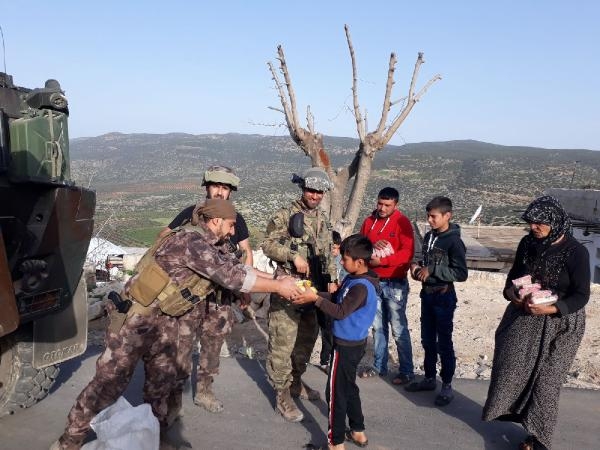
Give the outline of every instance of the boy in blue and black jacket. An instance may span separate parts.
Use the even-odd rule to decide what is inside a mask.
[[[431,229],[423,238],[422,253],[423,261],[411,264],[410,271],[414,280],[422,281],[421,298],[421,339],[425,354],[424,361],[425,376],[423,380],[409,384],[404,388],[409,392],[436,390],[436,373],[437,355],[440,354],[442,387],[435,400],[436,406],[444,406],[451,402],[454,397],[451,384],[456,365],[456,360],[452,338],[454,313],[457,302],[454,282],[466,281],[468,274],[466,259],[466,248],[460,237],[460,227],[450,222],[452,215],[452,203],[449,198],[440,196],[432,199],[426,206],[427,220]]]
[[[329,410],[328,419],[328,445],[330,450],[344,449],[344,440],[349,440],[361,447],[367,446],[368,441],[366,436],[358,385],[356,385],[357,367],[365,353],[368,332],[373,322],[376,313],[379,284],[377,275],[369,270],[368,266],[373,250],[372,243],[364,236],[356,234],[345,239],[341,244],[342,266],[349,273],[344,279],[341,286],[331,299],[331,294],[321,292],[317,293],[307,289],[305,293],[294,300],[293,304],[302,304],[314,302],[319,309],[332,318],[333,350],[331,357],[326,393]],[[349,430],[346,432],[346,417],[348,417]]]

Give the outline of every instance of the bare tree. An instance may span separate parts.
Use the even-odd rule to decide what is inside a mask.
[[[343,237],[351,232],[358,218],[369,178],[375,154],[387,144],[407,117],[414,106],[421,98],[432,84],[442,78],[439,74],[434,76],[416,93],[415,87],[420,67],[424,62],[423,53],[418,53],[407,97],[396,101],[391,100],[395,68],[397,61],[395,53],[391,53],[381,116],[376,129],[369,133],[366,114],[363,118],[358,98],[357,69],[355,54],[348,26],[344,25],[352,66],[352,75],[353,113],[356,123],[360,145],[352,160],[347,166],[334,169],[328,154],[324,148],[322,134],[315,130],[314,119],[309,106],[307,110],[307,128],[301,127],[297,107],[296,98],[282,46],[277,46],[279,69],[283,77],[283,84],[273,64],[269,61],[268,66],[277,89],[282,108],[269,107],[284,114],[288,129],[291,137],[311,160],[312,166],[322,167],[326,170],[334,184],[334,188],[321,205],[330,212],[331,221]],[[402,104],[400,110],[388,125],[388,117],[392,107],[398,103]],[[352,179],[348,201],[344,201],[347,188]]]

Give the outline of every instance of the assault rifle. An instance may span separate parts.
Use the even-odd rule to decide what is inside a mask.
[[[307,251],[307,261],[309,266],[310,276],[317,291],[323,292],[327,292],[328,285],[331,281],[331,277],[327,270],[327,260],[325,255],[317,255],[315,251],[315,247],[313,243],[306,243]]]

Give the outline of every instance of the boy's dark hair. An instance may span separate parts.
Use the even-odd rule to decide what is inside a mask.
[[[452,212],[452,202],[450,198],[443,196],[435,196],[426,206],[426,211],[429,212],[434,209],[439,211],[444,214],[448,212]]]
[[[340,233],[337,231],[333,230],[332,233],[332,240],[334,245],[341,245],[342,241],[342,239]]]
[[[380,191],[378,195],[378,199],[389,200],[393,200],[397,203],[399,199],[399,193],[395,188],[389,187],[385,187]]]
[[[355,234],[348,237],[341,242],[340,255],[347,255],[354,260],[363,259],[367,264],[370,260],[373,252],[373,245],[369,239],[360,234]]]

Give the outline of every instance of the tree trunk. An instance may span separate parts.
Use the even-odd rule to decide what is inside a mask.
[[[348,236],[353,230],[359,216],[364,198],[372,167],[373,159],[373,154],[371,149],[365,146],[360,159],[359,159],[357,171],[352,187],[342,223],[341,232],[342,236]]]
[[[360,145],[351,162],[348,166],[333,170],[329,157],[323,146],[323,136],[314,129],[314,118],[308,106],[307,111],[307,129],[300,126],[296,103],[296,98],[282,46],[278,46],[279,68],[284,80],[284,84],[280,79],[272,63],[267,63],[277,89],[282,108],[270,108],[284,114],[287,126],[291,137],[311,160],[312,166],[324,168],[335,186],[324,198],[320,206],[330,213],[330,220],[335,229],[344,237],[351,233],[359,217],[375,154],[387,144],[416,104],[434,82],[442,78],[438,75],[434,76],[419,92],[415,93],[415,86],[420,67],[424,62],[423,53],[418,53],[409,88],[407,97],[398,101],[392,101],[391,96],[394,83],[394,73],[397,60],[395,54],[391,53],[389,63],[382,113],[375,131],[368,132],[367,119],[361,113],[358,98],[358,74],[355,53],[347,24],[345,30],[352,66],[352,76],[353,114],[355,119]],[[404,103],[401,110],[389,124],[388,115],[392,107],[399,102]],[[353,178],[349,199],[345,202],[346,189]]]

